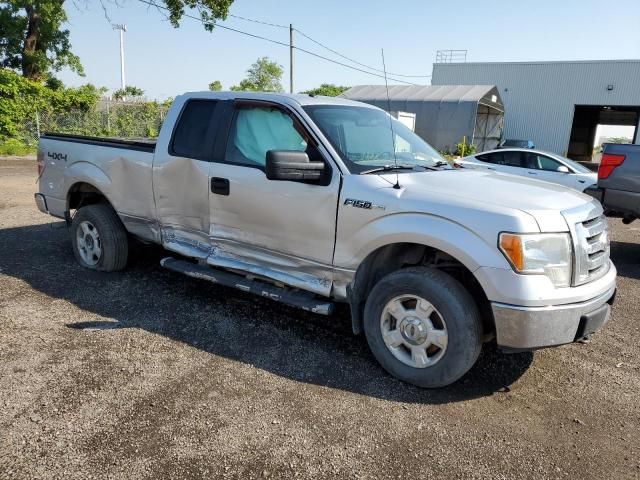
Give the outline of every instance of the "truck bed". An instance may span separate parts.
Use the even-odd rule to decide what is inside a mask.
[[[78,143],[116,148],[121,148],[125,149],[143,151],[151,153],[155,152],[156,143],[156,139],[125,139],[109,137],[97,137],[60,133],[45,133],[42,138]]]
[[[155,213],[152,185],[152,167],[156,144],[155,140],[107,138],[55,133],[47,133],[40,138],[38,157],[43,166],[40,179],[41,192],[46,198],[47,208],[50,214],[64,219],[69,206],[69,193],[79,189],[87,188],[85,182],[100,191],[109,201],[124,222],[130,217],[149,223],[153,221]]]

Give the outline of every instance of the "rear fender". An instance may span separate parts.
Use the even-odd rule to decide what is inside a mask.
[[[86,183],[91,185],[102,193],[117,211],[117,206],[111,202],[112,182],[105,172],[92,163],[81,161],[72,164],[64,171],[65,191],[67,194],[73,185],[79,183]]]

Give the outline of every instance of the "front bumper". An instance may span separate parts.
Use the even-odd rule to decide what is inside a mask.
[[[497,342],[499,347],[506,350],[529,350],[571,343],[599,330],[609,320],[611,307],[615,297],[616,289],[615,285],[605,293],[584,302],[540,307],[524,307],[492,302],[492,308],[495,321]]]

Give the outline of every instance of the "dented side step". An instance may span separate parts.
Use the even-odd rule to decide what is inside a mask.
[[[191,277],[205,280],[234,288],[306,310],[317,314],[328,315],[333,311],[334,303],[330,301],[324,301],[307,292],[291,291],[257,280],[251,280],[239,275],[225,271],[213,269],[207,266],[192,263],[166,256],[160,263],[162,267]]]

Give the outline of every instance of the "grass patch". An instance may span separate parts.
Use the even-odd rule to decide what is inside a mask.
[[[36,146],[31,146],[24,143],[16,139],[8,139],[4,141],[0,141],[0,156],[22,156],[26,155],[35,154],[37,150]]]

